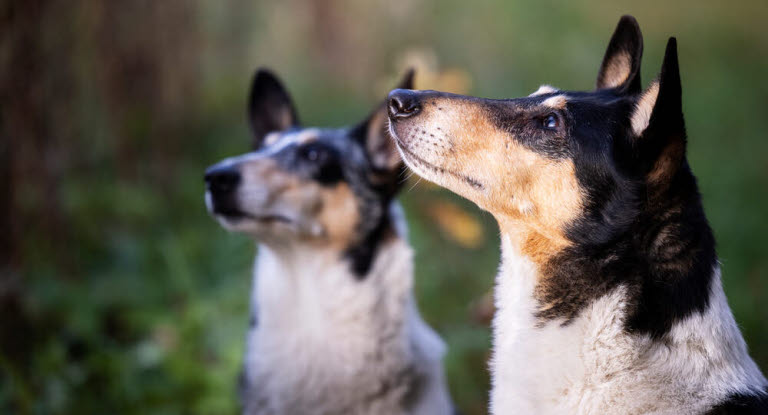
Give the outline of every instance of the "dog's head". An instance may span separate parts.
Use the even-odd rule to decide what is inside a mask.
[[[499,100],[477,98],[432,91],[393,90],[388,97],[392,134],[407,165],[425,178],[459,193],[494,214],[505,232],[519,234],[532,255],[547,255],[569,244],[577,231],[573,224],[594,221],[609,223],[612,232],[623,224],[615,214],[619,202],[623,213],[634,206],[634,200],[645,188],[650,196],[663,190],[683,162],[685,137],[681,107],[681,93],[675,39],[670,38],[660,77],[641,92],[640,73],[642,37],[635,19],[627,16],[621,19],[611,40],[598,74],[596,90],[586,92],[562,91],[546,85],[525,98]],[[599,232],[585,231],[583,237],[602,238]]]
[[[259,70],[255,75],[251,88],[248,112],[253,135],[252,152],[223,160],[207,169],[205,179],[207,185],[206,202],[209,211],[226,229],[247,233],[266,243],[316,242],[345,249],[362,244],[376,232],[383,233],[390,203],[401,185],[404,166],[387,132],[387,107],[383,103],[366,119],[355,127],[334,129],[300,127],[296,111],[287,92],[275,76],[266,70]],[[410,71],[401,83],[404,88],[412,88],[412,75]]]

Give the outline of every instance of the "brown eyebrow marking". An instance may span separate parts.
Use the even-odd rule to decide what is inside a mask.
[[[542,95],[559,92],[560,91],[556,88],[552,86],[545,84],[540,86],[537,90],[529,95],[529,97],[533,97],[535,96]]]
[[[547,106],[554,109],[564,109],[567,103],[567,98],[563,95],[558,95],[549,98],[543,101],[541,105]]]

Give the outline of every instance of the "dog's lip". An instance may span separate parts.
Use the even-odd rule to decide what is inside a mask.
[[[256,222],[267,223],[291,223],[294,221],[286,216],[278,214],[255,214],[239,211],[215,211],[214,214],[224,218],[227,220],[237,220],[248,219]]]
[[[432,169],[449,174],[464,181],[476,189],[483,190],[484,186],[482,183],[471,177],[456,173],[445,168],[436,166],[420,157],[410,150],[400,139],[395,133],[394,129],[392,128],[391,134],[396,144],[402,151],[406,155]]]

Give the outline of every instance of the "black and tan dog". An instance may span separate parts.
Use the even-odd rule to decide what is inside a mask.
[[[624,16],[617,27],[600,68],[596,90],[588,92],[562,91],[545,85],[526,98],[502,100],[483,99],[430,91],[393,90],[389,95],[391,131],[407,165],[423,177],[463,195],[496,217],[502,233],[502,262],[497,281],[491,408],[494,414],[767,413],[766,380],[750,357],[724,296],[712,233],[704,214],[696,181],[686,160],[686,141],[675,38],[670,38],[659,78],[641,91],[640,72],[642,36],[634,18]]]
[[[447,414],[453,412],[442,369],[444,345],[436,333],[421,320],[412,291],[413,274],[412,251],[406,240],[405,225],[395,197],[403,180],[404,167],[386,130],[387,110],[383,104],[366,120],[353,128],[325,129],[300,127],[292,102],[277,78],[263,69],[254,78],[250,96],[249,115],[253,132],[253,151],[218,163],[206,171],[208,209],[224,228],[253,236],[259,243],[253,281],[251,327],[247,337],[242,392],[245,413],[262,415],[343,414]],[[404,78],[403,87],[411,88],[412,72]]]

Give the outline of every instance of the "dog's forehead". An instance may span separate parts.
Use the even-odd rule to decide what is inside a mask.
[[[310,128],[295,128],[283,131],[271,132],[265,137],[263,151],[271,153],[276,153],[292,147],[296,148],[309,143],[321,143],[335,148],[341,151],[345,150],[349,145],[351,140],[346,129],[318,128],[312,127]]]
[[[291,145],[299,145],[317,140],[322,135],[322,130],[317,128],[294,128],[282,131],[275,131],[267,134],[264,140],[264,148],[271,148],[271,149],[290,146]]]
[[[316,128],[296,128],[268,134],[262,147],[255,154],[260,157],[286,156],[298,151],[306,145],[315,144],[331,149],[340,156],[339,161],[348,166],[365,166],[368,162],[361,141],[352,135],[350,128]]]
[[[490,102],[496,102],[502,106],[513,110],[534,111],[539,111],[546,108],[553,109],[564,109],[572,97],[566,91],[554,90],[552,91],[542,92],[523,97],[498,100],[490,100]]]
[[[558,90],[546,90],[532,94],[526,97],[513,100],[517,102],[521,107],[535,109],[545,107],[555,109],[563,109],[585,105],[588,107],[609,107],[613,105],[620,105],[627,102],[631,97],[617,95],[614,90],[607,89],[588,91],[568,91],[556,89]]]

